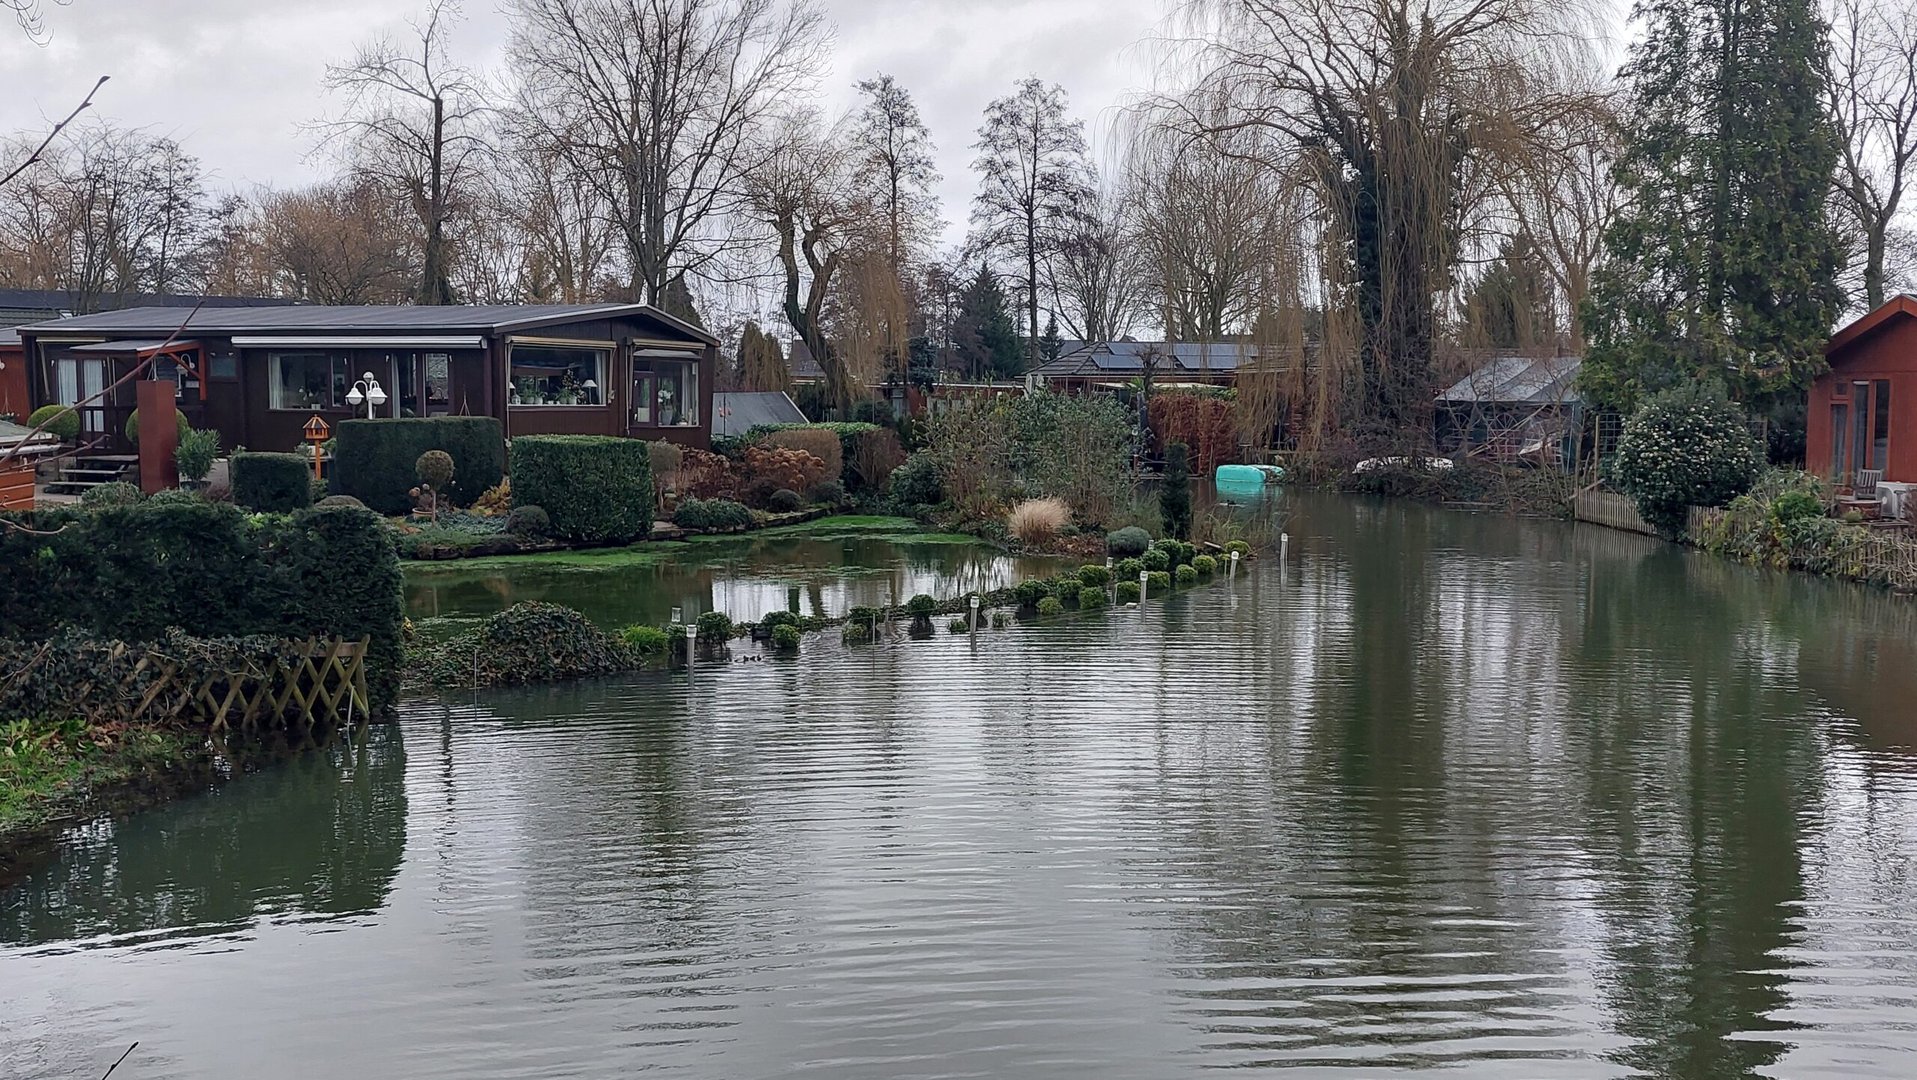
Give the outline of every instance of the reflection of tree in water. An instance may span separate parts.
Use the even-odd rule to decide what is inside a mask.
[[[375,912],[385,903],[402,858],[405,841],[404,753],[397,726],[375,725],[356,744],[303,755],[231,782],[221,789],[121,820],[89,827],[63,850],[60,859],[0,896],[0,942],[38,944],[83,937],[156,933],[190,936],[242,929],[260,916],[297,915],[340,917]]]

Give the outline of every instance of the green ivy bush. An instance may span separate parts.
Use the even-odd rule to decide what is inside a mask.
[[[1782,526],[1801,519],[1825,517],[1824,503],[1815,494],[1800,490],[1782,492],[1772,503],[1769,511],[1771,519]]]
[[[416,483],[416,464],[422,454],[435,449],[447,453],[456,465],[454,475],[442,494],[456,505],[471,505],[505,477],[506,453],[502,424],[494,417],[446,416],[441,417],[345,420],[335,426],[333,459],[329,474],[331,492],[354,496],[376,511],[389,515],[404,514],[412,507],[408,492]],[[538,499],[520,498],[521,502],[538,503]]]
[[[572,435],[527,435],[514,438],[511,448],[512,493],[515,503],[539,505],[546,510],[555,537],[582,543],[627,543],[649,536],[654,499],[649,450],[644,441],[610,436]]]
[[[30,429],[39,429],[64,441],[74,441],[80,433],[81,421],[79,413],[69,406],[60,404],[49,404],[33,410],[28,416],[26,426]]]
[[[1088,586],[1080,590],[1078,594],[1078,605],[1080,610],[1087,611],[1099,610],[1105,608],[1109,602],[1105,588]]]
[[[797,628],[801,621],[801,617],[796,613],[786,610],[781,610],[768,613],[761,618],[758,625],[769,630],[773,630],[782,625],[788,625]]]
[[[1054,618],[1063,615],[1065,609],[1063,603],[1055,596],[1048,596],[1038,602],[1035,613],[1042,619]]]
[[[955,635],[964,634],[969,633],[969,625],[968,620],[964,617],[954,617],[948,623],[948,632]]]
[[[1115,585],[1115,601],[1119,604],[1134,604],[1139,602],[1141,591],[1140,586],[1136,580],[1122,580]]]
[[[1129,526],[1107,534],[1107,552],[1116,558],[1128,558],[1141,556],[1152,547],[1151,537],[1144,529],[1134,526]]]
[[[1720,388],[1703,384],[1688,384],[1652,395],[1626,423],[1611,465],[1613,482],[1632,499],[1645,522],[1669,538],[1683,532],[1689,506],[1720,507],[1751,488],[1763,465],[1763,451],[1742,410],[1728,400]]]
[[[1248,541],[1240,540],[1234,540],[1224,545],[1227,555],[1234,553],[1239,554],[1241,558],[1250,556],[1252,548]]]
[[[309,461],[298,454],[239,452],[230,458],[230,484],[233,501],[243,507],[262,512],[289,512],[310,506],[312,501],[312,473]]]
[[[521,602],[491,617],[482,627],[428,652],[426,663],[432,679],[441,685],[478,686],[512,685],[616,674],[636,667],[639,657],[624,641],[601,630],[581,613],[557,604],[542,602]]]

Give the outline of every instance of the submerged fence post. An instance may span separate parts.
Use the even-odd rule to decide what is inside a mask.
[[[687,624],[686,629],[687,653],[687,670],[689,678],[693,670],[696,653],[697,634],[698,634],[696,622]]]
[[[1235,550],[1230,553],[1229,573],[1228,576],[1234,580],[1240,563],[1241,553]]]
[[[981,605],[981,597],[975,593],[969,597],[970,621],[970,633],[975,644],[978,631]]]
[[[1147,570],[1141,569],[1139,572],[1140,602],[1141,610],[1148,597],[1149,573]]]
[[[1288,551],[1289,539],[1288,532],[1281,532],[1280,555],[1281,565],[1288,562]]]

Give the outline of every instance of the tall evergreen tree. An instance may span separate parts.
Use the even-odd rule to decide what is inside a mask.
[[[1017,375],[1023,371],[1020,336],[998,276],[989,266],[982,266],[962,294],[954,332],[957,353],[967,372],[976,378]]]
[[[1825,209],[1839,148],[1825,104],[1829,80],[1826,25],[1809,0],[1640,0],[1633,14],[1646,28],[1624,71],[1630,92],[1630,139],[1614,173],[1626,203],[1606,236],[1608,261],[1596,276],[1583,312],[1590,348],[1581,379],[1588,396],[1599,407],[1628,411],[1648,391],[1694,379],[1721,379],[1761,413],[1783,412],[1824,365],[1822,349],[1842,299],[1836,281],[1842,249]]]

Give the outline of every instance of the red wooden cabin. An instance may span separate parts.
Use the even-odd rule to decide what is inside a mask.
[[[1901,295],[1838,331],[1826,346],[1830,369],[1811,386],[1807,422],[1807,469],[1845,485],[1858,486],[1858,473],[1883,474],[1874,479],[1891,482],[1917,482],[1917,297]]]

